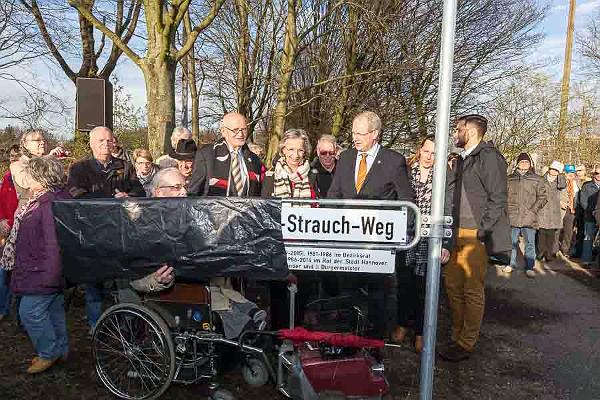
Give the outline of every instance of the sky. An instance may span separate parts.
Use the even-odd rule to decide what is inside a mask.
[[[547,16],[539,28],[545,36],[537,48],[533,50],[529,60],[533,62],[553,60],[544,67],[544,71],[552,76],[557,80],[561,79],[562,73],[568,14],[569,0],[537,0],[539,5],[548,7]],[[18,71],[23,76],[31,76],[39,87],[50,88],[53,93],[59,97],[72,108],[60,116],[53,116],[48,123],[48,127],[53,134],[67,138],[72,134],[75,97],[75,90],[74,86],[57,67],[48,62],[38,61],[26,70]],[[145,90],[143,76],[139,70],[126,56],[122,56],[115,72],[120,82],[132,96],[134,105],[145,108]],[[0,79],[0,101],[4,101],[5,106],[14,110],[22,109],[24,101],[23,91],[15,84]],[[600,10],[600,0],[578,0],[576,11],[576,32],[582,32],[585,26],[593,15],[597,15]],[[577,54],[577,44],[575,44],[574,52],[572,81],[584,79],[582,61]],[[10,124],[15,125],[15,121],[0,117],[0,128]],[[74,62],[71,68],[79,68]]]

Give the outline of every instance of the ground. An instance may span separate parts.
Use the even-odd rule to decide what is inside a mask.
[[[595,378],[600,371],[600,320],[596,317],[600,312],[600,279],[594,270],[586,270],[566,260],[559,260],[545,266],[537,265],[538,277],[532,280],[525,277],[522,271],[515,271],[509,276],[492,267],[488,269],[486,312],[480,340],[475,354],[467,361],[455,365],[436,358],[434,399],[466,399],[517,400],[521,399],[576,400],[600,399],[600,380]],[[33,355],[33,349],[28,339],[11,318],[0,322],[0,399],[112,399],[96,378],[92,363],[88,336],[81,305],[76,302],[69,312],[69,327],[71,350],[68,361],[39,376],[29,376],[24,372]],[[386,350],[386,372],[390,383],[392,399],[418,399],[419,369],[420,358],[413,352],[409,342],[402,347]],[[236,394],[236,398],[245,400],[284,399],[271,386],[250,390],[239,377],[239,373],[233,372],[221,378],[222,385]],[[203,398],[201,386],[173,385],[163,397],[170,399]],[[439,316],[438,345],[447,340],[448,324],[448,313],[442,292]]]

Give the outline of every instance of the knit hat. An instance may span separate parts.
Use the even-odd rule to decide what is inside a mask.
[[[516,160],[517,165],[520,161],[527,161],[531,163],[533,166],[533,162],[529,154],[525,153],[520,153]]]
[[[550,169],[553,169],[559,172],[560,173],[564,172],[563,171],[564,166],[563,165],[561,162],[554,160],[550,166]]]
[[[566,164],[565,167],[564,172],[567,173],[576,173],[576,169],[574,165],[570,164]]]

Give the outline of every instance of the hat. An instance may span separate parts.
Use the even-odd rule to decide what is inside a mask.
[[[182,139],[177,142],[176,150],[170,152],[169,156],[177,160],[192,160],[195,158],[195,154],[197,149],[197,147],[193,139]]]
[[[560,173],[564,172],[563,171],[564,166],[563,165],[561,162],[555,160],[555,161],[552,162],[550,166],[550,169],[553,169],[559,172]]]
[[[531,163],[529,164],[533,164],[531,157],[526,153],[520,153],[516,160],[517,165],[520,161],[527,161]]]
[[[565,167],[564,172],[567,173],[575,173],[576,171],[576,169],[574,165],[570,164],[566,164]]]

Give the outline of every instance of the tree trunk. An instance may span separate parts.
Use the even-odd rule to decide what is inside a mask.
[[[188,81],[191,100],[191,115],[192,135],[195,141],[199,144],[200,137],[199,128],[199,93],[196,78],[196,73],[195,52],[193,46],[182,62],[187,64]],[[184,29],[186,36],[190,34],[192,27],[189,12],[186,12],[184,19]]]
[[[174,127],[175,119],[175,77],[176,63],[161,62],[157,60],[155,64],[145,64],[143,68],[145,82],[146,86],[147,104],[148,138],[149,149],[153,157],[156,158],[165,153],[166,149],[170,149],[170,136]]]
[[[288,0],[288,6],[285,36],[283,53],[281,58],[280,83],[277,94],[277,104],[274,112],[273,119],[265,163],[270,166],[273,159],[277,153],[280,139],[284,131],[290,91],[289,91],[295,64],[297,52],[298,42],[296,23],[296,11],[298,4],[298,0]]]

